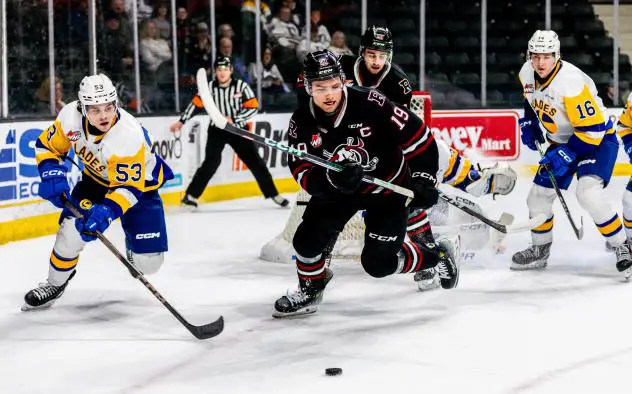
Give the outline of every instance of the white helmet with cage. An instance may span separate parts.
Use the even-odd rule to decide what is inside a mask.
[[[558,36],[554,31],[550,30],[537,30],[530,39],[528,43],[527,58],[530,59],[530,53],[554,53],[556,63],[560,58],[560,42]]]
[[[78,95],[81,105],[83,115],[85,116],[87,111],[87,107],[91,105],[98,105],[112,102],[117,106],[118,98],[116,88],[110,79],[105,74],[98,74],[84,77],[80,84]]]

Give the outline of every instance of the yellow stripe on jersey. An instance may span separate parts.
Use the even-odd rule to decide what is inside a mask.
[[[538,233],[545,233],[551,231],[553,227],[554,223],[554,217],[552,216],[539,226],[532,229],[531,231]]]
[[[161,165],[157,163],[156,165],[160,165],[159,172],[159,173],[156,179],[156,184],[152,186],[145,186],[144,190],[145,192],[155,190],[159,188],[163,184],[164,180],[164,167]]]
[[[108,178],[110,182],[110,187],[113,188],[120,186],[128,186],[136,188],[140,191],[144,191],[145,177],[145,147],[144,143],[134,156],[122,157],[114,155],[109,158],[108,163]]]
[[[615,234],[619,232],[622,228],[622,223],[617,214],[615,214],[611,219],[604,223],[600,224],[596,223],[598,229],[602,235],[606,237],[610,237]]]
[[[55,158],[59,159],[63,155],[69,152],[71,144],[61,126],[61,122],[58,117],[51,126],[45,130],[43,130],[38,139],[40,144],[45,148],[36,147],[36,160],[37,164],[47,159]]]
[[[573,134],[576,136],[583,142],[592,145],[599,146],[604,136],[600,137],[596,137],[590,136],[592,135],[587,132],[577,132],[577,131]]]
[[[624,226],[628,229],[632,229],[632,220],[629,220],[624,217]]]
[[[132,204],[123,194],[118,192],[119,191],[114,191],[114,192],[107,194],[106,198],[111,200],[121,207],[121,209],[123,214],[132,206]]]

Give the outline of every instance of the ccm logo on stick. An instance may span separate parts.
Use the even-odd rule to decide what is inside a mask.
[[[146,233],[138,234],[136,235],[136,239],[148,239],[159,238],[160,236],[160,232],[155,232],[157,233]]]
[[[397,236],[386,236],[380,235],[373,233],[369,233],[369,237],[372,239],[373,239],[384,242],[388,242],[395,241],[397,240]]]

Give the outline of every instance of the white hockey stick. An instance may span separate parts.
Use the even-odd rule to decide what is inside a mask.
[[[248,132],[228,123],[227,119],[219,110],[216,106],[212,97],[207,79],[206,71],[203,67],[198,70],[196,80],[198,89],[198,93],[203,103],[205,109],[211,119],[212,124],[216,127],[228,132],[250,140],[256,143],[269,146],[273,148],[287,153],[325,168],[337,171],[342,171],[342,166],[328,161],[322,158],[297,149],[269,138],[263,137],[253,133]],[[365,182],[377,185],[394,192],[407,197],[406,206],[410,203],[414,197],[414,191],[379,179],[365,174],[362,179]]]

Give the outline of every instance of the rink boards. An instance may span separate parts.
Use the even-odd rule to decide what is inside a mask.
[[[34,144],[42,129],[49,126],[50,121],[9,121],[0,124],[0,244],[16,240],[30,238],[53,233],[57,230],[58,211],[49,203],[41,200],[37,195],[39,180],[35,159]],[[495,110],[469,111],[432,111],[432,128],[435,135],[479,162],[503,160],[512,163],[523,177],[531,175],[537,167],[538,155],[521,146],[517,122],[522,110]],[[174,171],[176,177],[160,190],[167,207],[177,205],[183,192],[204,156],[208,116],[198,116],[189,121],[178,136],[168,132],[169,125],[177,120],[176,116],[163,117],[141,117],[141,124],[152,133],[154,140],[153,147]],[[202,196],[201,201],[208,202],[247,197],[261,194],[251,174],[230,148],[226,146],[220,167]],[[269,167],[280,193],[299,190],[287,168],[287,154],[276,151],[268,147],[260,147],[259,151]],[[251,125],[251,132],[276,140],[287,141],[286,129],[291,113],[279,114],[259,114]],[[632,176],[632,170],[624,151],[620,149],[615,176]],[[79,169],[67,162],[71,187],[80,179],[81,173]],[[615,122],[622,109],[609,109],[609,114]]]

